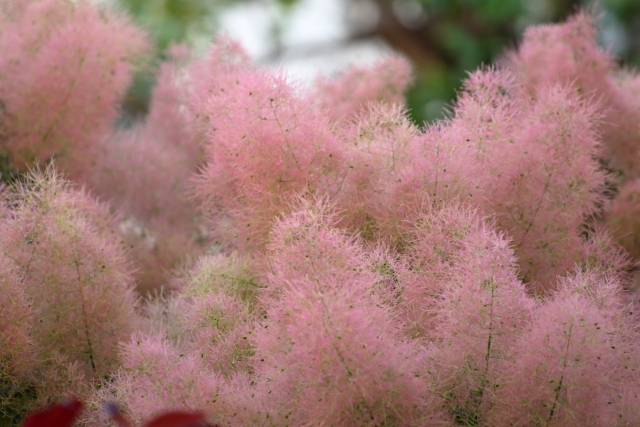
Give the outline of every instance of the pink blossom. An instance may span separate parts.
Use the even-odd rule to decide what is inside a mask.
[[[404,92],[412,81],[411,65],[402,57],[395,55],[381,59],[369,67],[359,66],[352,66],[337,78],[331,79],[323,77],[317,78],[314,96],[318,98],[321,108],[325,109],[332,120],[349,120],[354,116],[368,109],[373,101],[383,102],[389,104],[405,105]]]
[[[117,349],[119,341],[127,337],[135,328],[137,318],[134,312],[136,298],[133,293],[128,263],[115,235],[107,210],[81,191],[72,187],[50,168],[45,173],[35,172],[28,176],[26,184],[18,186],[11,215],[0,224],[0,249],[14,263],[26,296],[33,302],[34,322],[38,327],[33,329],[32,337],[39,347],[39,358],[46,360],[54,353],[80,364],[85,372],[93,376],[105,375],[118,365]]]
[[[5,110],[0,131],[5,142],[0,148],[7,154],[13,166],[23,171],[37,162],[43,163],[55,157],[59,167],[75,179],[86,177],[87,171],[98,155],[96,149],[118,112],[118,104],[132,78],[132,66],[147,49],[146,36],[122,15],[106,10],[100,10],[88,1],[81,1],[74,4],[53,0],[30,3],[8,19],[4,15],[0,35],[0,49],[5,53],[0,60],[0,96]]]

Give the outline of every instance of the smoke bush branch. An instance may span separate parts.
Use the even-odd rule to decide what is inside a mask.
[[[82,314],[82,318],[89,357],[92,369],[95,375],[96,371],[96,364],[95,366],[93,347],[90,335],[89,321],[88,316],[85,305],[86,301],[83,288],[83,281],[80,270],[80,264],[78,260],[77,256],[74,249],[73,254],[73,259],[77,275],[78,290],[77,290],[80,296],[80,305]]]
[[[573,319],[570,325],[567,335],[567,339],[563,357],[563,363],[560,377],[559,382],[557,386],[555,391],[556,391],[553,402],[546,425],[548,426],[551,422],[554,415],[555,410],[559,401],[561,391],[562,391],[564,375],[567,365],[568,357],[569,353],[569,349],[571,341],[573,325]]]

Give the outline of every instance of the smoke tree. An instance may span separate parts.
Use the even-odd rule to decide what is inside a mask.
[[[15,424],[30,411],[72,394],[86,403],[81,425],[100,426],[110,421],[100,407],[114,400],[136,424],[166,411],[201,411],[209,425],[232,426],[635,426],[640,418],[640,359],[637,279],[638,235],[638,74],[618,67],[613,57],[597,44],[597,18],[581,11],[565,23],[527,29],[520,47],[506,54],[499,64],[471,71],[445,120],[420,127],[408,119],[403,93],[412,78],[410,64],[395,54],[367,67],[355,66],[336,77],[321,77],[308,88],[281,70],[257,67],[237,43],[220,35],[202,57],[175,45],[158,68],[148,116],[114,124],[126,87],[148,54],[147,36],[120,13],[85,0],[11,0],[0,5],[0,155],[16,179],[0,191],[0,421]]]

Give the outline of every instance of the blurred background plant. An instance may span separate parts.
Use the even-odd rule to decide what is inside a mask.
[[[199,0],[114,0],[133,15],[138,23],[149,29],[156,41],[158,59],[162,59],[168,46],[175,43],[184,43],[200,51],[206,47],[216,31],[222,30],[241,41],[257,63],[282,65],[304,80],[310,80],[317,74],[335,74],[348,65],[359,62],[369,63],[393,49],[407,56],[414,65],[416,81],[407,94],[412,119],[418,124],[442,118],[468,72],[483,64],[492,64],[507,49],[515,47],[522,32],[528,25],[563,21],[579,8],[596,8],[601,18],[601,43],[626,64],[633,66],[640,64],[640,3],[634,0],[541,0],[533,2],[524,0]],[[148,71],[139,74],[126,102],[126,110],[135,115],[146,113],[153,73]]]

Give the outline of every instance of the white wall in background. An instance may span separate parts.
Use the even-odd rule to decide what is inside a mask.
[[[223,31],[240,42],[257,63],[280,66],[304,84],[311,82],[319,74],[331,75],[338,73],[351,64],[365,64],[373,62],[390,51],[389,45],[378,39],[363,39],[356,42],[349,42],[349,29],[344,21],[347,13],[372,14],[371,9],[347,10],[346,0],[301,0],[291,8],[284,8],[272,0],[257,0],[252,2],[237,4],[227,9],[218,17]]]

